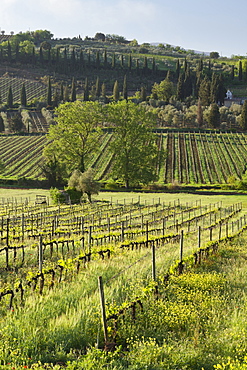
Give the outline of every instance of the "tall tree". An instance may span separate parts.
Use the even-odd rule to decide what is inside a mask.
[[[62,102],[64,101],[64,87],[63,82],[61,82],[60,87],[59,101]]]
[[[152,73],[154,74],[156,71],[156,64],[154,56],[152,59]]]
[[[26,91],[25,84],[24,82],[21,89],[20,102],[21,100],[21,105],[25,107],[27,106],[27,100]]]
[[[247,100],[244,100],[244,103],[242,107],[241,116],[240,124],[242,129],[246,131],[247,129]]]
[[[4,132],[5,130],[4,121],[1,115],[0,116],[0,132]]]
[[[47,106],[52,106],[52,94],[51,81],[50,76],[48,80],[47,95]]]
[[[201,100],[201,104],[204,106],[208,106],[210,103],[210,83],[207,77],[204,77],[200,84],[198,95]]]
[[[176,64],[176,69],[175,74],[177,81],[179,79],[180,73],[180,62],[178,58]]]
[[[127,100],[128,99],[128,95],[127,82],[127,77],[125,74],[123,84],[123,98]]]
[[[73,77],[72,81],[71,94],[71,100],[72,102],[76,101],[76,90],[75,81]]]
[[[101,95],[105,100],[106,96],[106,86],[104,82],[103,81],[101,88]]]
[[[132,68],[132,57],[130,53],[128,56],[128,69],[131,70]]]
[[[104,68],[107,68],[107,52],[105,48],[103,55],[103,57],[104,63],[103,61],[104,65]]]
[[[151,112],[147,112],[146,109],[131,102],[124,100],[117,103],[112,103],[107,106],[108,120],[113,125],[114,129],[113,133],[114,139],[111,145],[111,149],[114,155],[113,176],[124,182],[126,188],[141,183],[146,184],[152,181],[156,180],[156,167],[158,152],[155,135],[152,131],[155,125],[156,121],[155,117]]]
[[[114,52],[112,55],[112,63],[111,67],[112,65],[112,69],[115,69],[116,63],[116,57]]]
[[[8,62],[11,62],[12,60],[12,48],[10,43],[8,40],[7,48],[7,52]]]
[[[119,85],[118,80],[116,80],[113,87],[113,99],[116,101],[120,100],[119,99]]]
[[[95,59],[96,68],[99,69],[100,67],[100,59],[99,52],[97,49],[96,54],[96,61]]]
[[[177,93],[176,91],[177,98],[179,101],[183,101],[184,99],[185,94],[184,93],[184,73],[180,73],[177,85]]]
[[[8,91],[7,100],[7,106],[10,108],[14,107],[13,106],[13,96],[12,87],[10,86]]]
[[[95,94],[97,100],[100,96],[100,82],[99,77],[97,77],[95,85]]]
[[[208,121],[209,125],[213,128],[216,128],[220,126],[220,114],[218,105],[216,103],[212,103],[210,107],[210,113],[209,111]]]
[[[48,136],[49,142],[45,148],[44,153],[45,158],[52,159],[55,153],[58,162],[65,165],[67,173],[71,173],[75,168],[83,172],[86,170],[86,159],[97,151],[97,144],[102,133],[100,124],[103,120],[102,111],[102,106],[97,102],[82,102],[78,100],[74,102],[68,102],[60,105],[56,110],[56,117],[57,125],[50,125]]]
[[[197,112],[197,121],[198,127],[201,127],[203,124],[203,113],[201,103],[200,98],[198,99]]]
[[[146,89],[145,86],[141,86],[141,88],[140,97],[141,101],[146,101],[147,97]]]
[[[243,77],[242,68],[242,62],[240,59],[239,64],[238,75],[239,81],[242,81]]]
[[[84,87],[84,92],[83,99],[84,101],[88,101],[89,99],[89,89],[88,80],[86,77]]]

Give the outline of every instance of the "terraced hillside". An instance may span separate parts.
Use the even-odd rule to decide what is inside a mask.
[[[225,183],[230,176],[240,177],[246,168],[247,158],[247,134],[237,133],[223,133],[217,134],[212,132],[204,133],[196,133],[168,132],[170,133],[157,134],[157,145],[165,150],[167,154],[164,160],[159,159],[156,165],[156,171],[158,175],[160,183],[171,183],[175,181],[186,184],[193,183]],[[29,136],[0,136],[0,159],[4,162],[6,169],[2,176],[7,177],[20,177],[35,178],[42,177],[42,172],[40,167],[43,161],[42,155],[42,151],[46,141],[46,135]],[[104,133],[99,144],[99,149],[97,153],[88,158],[87,167],[93,167],[96,171],[96,179],[106,181],[111,175],[111,169],[114,162],[114,157],[110,151],[109,143],[114,139],[112,133]]]
[[[0,88],[1,98],[4,103],[6,103],[8,94],[9,88],[11,85],[13,95],[13,99],[14,103],[19,102],[20,102],[21,88],[22,90],[23,83],[25,83],[25,85],[27,100],[29,102],[35,98],[40,99],[41,97],[45,97],[47,93],[47,86],[43,83],[31,80],[18,77],[14,77],[6,76],[5,75],[0,77]]]

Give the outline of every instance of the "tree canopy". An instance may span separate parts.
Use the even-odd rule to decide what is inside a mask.
[[[101,131],[100,124],[102,121],[102,106],[97,102],[84,102],[76,101],[74,102],[67,102],[60,105],[55,111],[57,124],[50,126],[48,137],[50,143],[45,147],[44,154],[47,159],[53,158],[54,153],[56,153],[56,157],[59,163],[64,163],[68,174],[77,169],[83,172],[86,170],[86,158],[97,150],[97,143],[102,132]]]
[[[155,124],[155,116],[150,112],[146,111],[146,109],[131,102],[124,100],[116,103],[112,103],[107,106],[108,115],[108,119],[111,123],[113,127],[113,132],[114,138],[111,145],[111,149],[114,155],[114,163],[112,171],[113,177],[124,182],[126,188],[140,183],[145,184],[156,179],[156,163],[158,152],[158,148],[155,141],[155,136],[152,131]]]

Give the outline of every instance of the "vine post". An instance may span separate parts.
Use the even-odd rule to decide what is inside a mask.
[[[104,334],[104,338],[106,344],[108,341],[107,323],[106,316],[105,303],[104,292],[102,276],[99,276],[98,278],[98,282],[100,297],[101,308],[102,318],[103,328]]]

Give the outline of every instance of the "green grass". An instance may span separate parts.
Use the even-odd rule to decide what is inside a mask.
[[[245,277],[247,272],[246,261],[246,243],[247,235],[245,231],[242,235],[230,242],[223,242],[216,254],[203,264],[186,272],[180,276],[171,276],[168,284],[163,282],[163,277],[173,263],[179,258],[179,243],[168,244],[156,250],[156,265],[159,282],[159,296],[157,300],[152,289],[152,275],[151,250],[145,249],[121,253],[117,251],[117,246],[113,248],[114,253],[111,259],[102,261],[97,259],[80,270],[78,275],[70,268],[66,278],[51,291],[46,287],[41,297],[37,291],[26,295],[25,307],[15,306],[11,312],[1,307],[1,326],[0,363],[3,369],[14,368],[19,369],[37,362],[67,363],[67,369],[138,369],[156,369],[211,370],[215,364],[227,363],[229,357],[234,361],[242,362],[247,349],[246,300],[247,285]],[[114,204],[144,203],[152,205],[160,202],[173,203],[179,199],[182,204],[201,201],[202,205],[221,202],[224,207],[243,201],[243,215],[247,209],[247,200],[245,195],[232,196],[214,195],[207,196],[186,194],[128,193],[117,193],[102,192],[95,199],[99,200],[103,199]],[[131,309],[126,310],[125,316],[119,318],[117,333],[117,351],[112,353],[103,352],[96,347],[103,347],[104,343],[101,320],[97,278],[103,276],[107,314],[120,310],[139,296],[143,305],[143,313],[137,304],[135,322],[131,317]],[[12,189],[8,194],[9,198],[16,197],[20,200],[30,195],[30,200],[34,200],[36,194],[48,194],[49,191]],[[197,248],[197,236],[195,232],[190,238],[185,237],[185,253],[189,255]],[[114,319],[108,323],[110,338],[114,337]],[[84,212],[90,212],[90,208],[85,207]],[[40,364],[36,368],[45,368]],[[134,216],[139,211],[132,211]],[[0,192],[1,198],[4,188]]]

